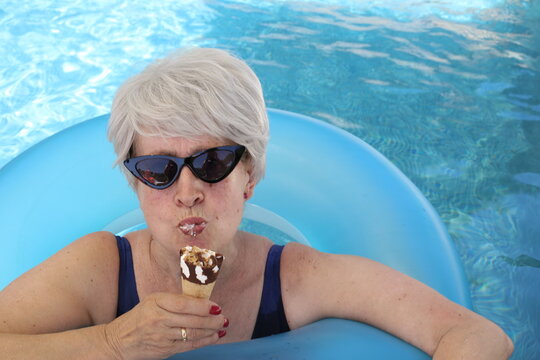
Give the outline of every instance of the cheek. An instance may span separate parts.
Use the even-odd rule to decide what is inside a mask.
[[[243,192],[239,191],[238,186],[230,183],[226,183],[224,179],[224,183],[212,184],[209,189],[207,199],[222,205],[221,207],[226,208],[235,208],[240,207],[243,203]]]
[[[212,202],[216,211],[214,215],[216,220],[226,220],[224,226],[228,226],[237,227],[240,223],[243,211],[244,203],[243,189],[239,188],[238,184],[230,181],[228,183],[226,178],[222,183],[213,184],[209,190],[210,196],[205,200]]]
[[[161,213],[165,211],[166,206],[163,206],[172,200],[168,200],[173,194],[166,194],[170,192],[166,190],[158,191],[147,188],[138,188],[137,194],[139,202],[141,209],[145,215],[146,220],[151,222],[151,219],[158,218],[163,218]]]

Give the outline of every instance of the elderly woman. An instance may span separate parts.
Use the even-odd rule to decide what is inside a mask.
[[[15,281],[0,293],[0,354],[11,359],[158,359],[212,344],[241,341],[288,331],[327,317],[345,318],[368,323],[392,333],[437,358],[504,359],[512,353],[512,342],[495,324],[454,303],[422,284],[381,264],[360,257],[327,254],[297,243],[277,246],[269,239],[239,230],[244,204],[251,197],[265,170],[265,150],[268,138],[268,122],[261,87],[256,75],[245,63],[223,51],[212,49],[195,49],[174,54],[152,65],[126,82],[119,90],[113,104],[108,132],[121,165],[140,202],[148,228],[119,237],[107,232],[93,233],[79,239]],[[210,301],[183,295],[179,262],[179,250],[188,245],[215,250],[226,258]]]

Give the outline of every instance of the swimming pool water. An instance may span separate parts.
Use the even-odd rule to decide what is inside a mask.
[[[182,46],[213,46],[228,49],[246,59],[260,77],[269,106],[310,115],[339,126],[364,139],[395,163],[422,191],[438,211],[455,242],[469,279],[475,310],[502,326],[516,342],[515,359],[540,359],[540,71],[540,3],[533,1],[414,1],[410,0],[348,1],[155,1],[88,1],[3,1],[0,11],[0,167],[36,142],[77,122],[108,112],[115,89],[123,80],[142,69],[150,61]]]

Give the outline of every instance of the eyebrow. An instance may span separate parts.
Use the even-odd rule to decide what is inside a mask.
[[[166,156],[179,157],[178,154],[175,153],[168,150],[160,150],[150,155],[162,155]],[[195,148],[195,151],[194,151],[189,155],[187,157],[191,156],[195,154],[209,149],[221,146],[223,145],[216,145],[218,146],[204,147],[199,147]]]
[[[165,150],[163,151],[158,151],[154,153],[150,154],[153,155],[163,155],[167,156],[178,157],[177,154],[174,153],[170,151]]]

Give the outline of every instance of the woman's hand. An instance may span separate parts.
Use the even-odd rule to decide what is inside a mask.
[[[214,303],[208,300],[195,298],[179,294],[158,293],[150,295],[130,311],[106,325],[106,337],[109,345],[119,359],[161,359],[169,357],[177,353],[191,350],[216,343],[220,337],[225,335],[223,328],[228,327],[228,321],[221,313],[221,309]],[[187,335],[187,339],[183,340],[183,335]]]

